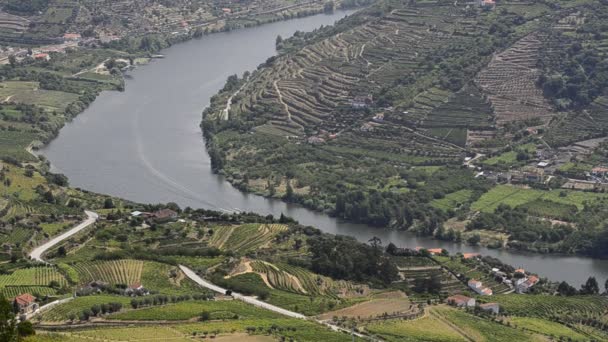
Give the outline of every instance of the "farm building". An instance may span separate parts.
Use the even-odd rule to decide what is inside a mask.
[[[516,291],[519,293],[524,293],[526,292],[532,287],[539,282],[539,278],[536,276],[532,275],[527,278],[523,278],[522,277],[523,281],[519,281],[516,285]]]
[[[35,300],[37,298],[28,293],[26,293],[16,297],[13,302],[14,307],[16,311],[17,311],[21,314],[29,314],[35,312],[39,307]]]
[[[463,295],[455,295],[447,298],[446,301],[449,305],[452,305],[458,307],[474,307],[476,302],[475,298],[471,298]]]
[[[463,256],[464,259],[470,259],[479,257],[481,255],[478,253],[464,253]]]
[[[480,309],[484,311],[490,312],[494,314],[498,314],[500,310],[500,307],[498,303],[485,303],[479,305]]]
[[[169,220],[177,218],[178,214],[178,213],[170,209],[162,209],[160,210],[155,212],[151,214],[151,218],[155,219],[156,220]]]
[[[480,295],[488,295],[488,296],[493,294],[493,291],[489,288],[483,287],[482,281],[478,281],[474,279],[472,279],[468,281],[468,287]]]
[[[367,95],[365,96],[355,96],[350,102],[352,107],[357,109],[366,108],[373,103],[373,99],[372,95]]]
[[[81,35],[77,33],[65,33],[63,37],[65,41],[77,41],[81,39]]]
[[[149,292],[140,282],[136,282],[131,284],[126,288],[125,293],[125,294],[130,295],[145,295],[149,294]]]
[[[50,59],[50,58],[49,54],[45,53],[37,53],[39,54],[35,54],[34,57],[35,60],[42,60],[49,61]]]

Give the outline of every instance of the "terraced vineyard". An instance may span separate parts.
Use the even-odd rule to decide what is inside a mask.
[[[276,224],[247,224],[239,226],[225,226],[214,228],[214,233],[209,242],[209,245],[222,249],[243,253],[260,248],[266,245],[279,233],[287,229],[286,225]]]
[[[144,262],[140,260],[110,260],[112,261],[89,262],[80,262],[71,266],[78,272],[81,283],[87,283],[93,281],[103,281],[112,284],[124,284],[129,285],[141,281],[142,271],[144,266]]]
[[[349,296],[356,295],[367,292],[367,286],[356,285],[350,282],[341,280],[334,280],[328,277],[315,274],[302,268],[286,264],[280,264],[276,265],[262,261],[253,261],[251,264],[252,271],[265,276],[272,287],[278,289],[290,292],[318,296],[325,296],[336,299]]]
[[[466,43],[472,38],[454,34],[458,25],[468,25],[469,20],[448,6],[435,5],[431,7],[421,6],[395,9],[376,19],[363,15],[364,23],[345,30],[338,24],[339,34],[317,40],[297,51],[275,59],[271,67],[260,69],[241,89],[237,100],[231,107],[229,117],[233,118],[250,113],[259,114],[257,131],[284,136],[304,136],[306,130],[322,128],[330,132],[342,132],[356,129],[371,118],[362,111],[352,111],[340,112],[340,108],[350,107],[356,98],[376,92],[383,86],[397,81],[403,75],[421,73],[423,62],[433,51],[450,42]],[[384,122],[375,128],[373,133],[356,133],[364,137],[399,144],[411,151],[417,149],[416,144],[431,146],[433,150],[449,155],[457,153],[453,146],[435,139],[436,134],[429,134],[429,139],[423,134],[414,134],[403,126],[420,125],[427,127],[487,127],[492,125],[491,108],[474,86],[456,94],[433,86],[411,97],[411,107],[405,101],[401,107],[407,110],[385,112]],[[463,146],[467,136],[460,131],[450,141]],[[478,97],[472,103],[464,103],[467,98]],[[470,29],[474,31],[480,29],[472,25]],[[219,115],[211,113],[210,118]]]
[[[523,38],[506,50],[494,56],[489,64],[475,79],[476,84],[487,94],[494,111],[498,125],[503,125],[508,122],[521,120],[538,119],[547,124],[555,114],[550,104],[544,97],[541,89],[537,87],[536,83],[541,71],[536,67],[542,45],[543,35],[533,33]]]

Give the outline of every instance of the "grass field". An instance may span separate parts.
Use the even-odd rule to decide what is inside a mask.
[[[1,83],[0,84],[0,100],[11,102],[37,105],[49,111],[57,110],[58,111],[64,111],[69,104],[77,100],[79,96],[76,94],[57,91],[40,89],[38,82],[10,81],[6,81]]]
[[[433,309],[432,314],[440,319],[448,321],[457,326],[459,330],[463,332],[470,340],[479,341],[534,341],[538,340],[536,337],[523,331],[471,315],[461,310],[448,307],[438,307]]]
[[[525,329],[545,335],[553,337],[555,339],[565,339],[569,341],[588,341],[590,337],[582,334],[564,325],[554,322],[537,318],[525,317],[513,317],[509,320],[515,327]]]
[[[284,318],[271,319],[260,318],[225,321],[213,321],[165,326],[128,327],[120,328],[111,327],[74,330],[67,333],[57,333],[47,336],[40,334],[27,338],[25,342],[71,342],[93,340],[112,342],[127,341],[161,341],[184,342],[196,340],[211,340],[224,341],[264,342],[284,338],[288,341],[315,342],[319,341],[328,342],[351,342],[351,337],[345,334],[334,332],[323,326],[309,321]],[[244,334],[253,331],[252,337]],[[361,341],[358,337],[355,341]]]
[[[0,194],[6,196],[11,196],[20,201],[30,201],[37,198],[35,190],[36,187],[45,183],[45,179],[38,173],[34,173],[33,177],[28,177],[24,175],[24,170],[16,167],[9,167],[9,170],[5,172],[5,177],[10,179],[10,186],[0,185]]]
[[[0,130],[0,157],[12,157],[24,161],[33,161],[34,157],[26,151],[26,147],[30,145],[31,142],[37,139],[37,135],[33,133],[21,131],[12,131]]]
[[[257,318],[276,318],[280,316],[270,311],[257,308],[251,305],[246,304],[240,301],[233,300],[231,301],[189,301],[128,311],[110,315],[107,319],[128,320],[186,320],[197,317],[204,311],[210,313],[211,320],[220,319]]]
[[[455,209],[460,204],[464,204],[468,202],[473,194],[473,191],[468,189],[464,189],[446,195],[445,197],[440,199],[436,199],[431,202],[431,205],[439,209],[447,210],[450,209]]]
[[[471,209],[486,212],[493,212],[500,204],[504,204],[515,207],[529,203],[540,199],[557,203],[568,205],[575,205],[580,211],[584,206],[584,201],[593,201],[602,198],[608,198],[607,194],[596,193],[561,189],[557,189],[549,191],[522,188],[506,185],[497,185],[489,191],[481,196],[478,200],[471,205]]]
[[[542,295],[514,296],[507,295],[493,296],[492,301],[498,302],[507,313],[512,315],[519,316],[546,318],[565,315],[571,317],[599,317],[603,315],[608,304],[608,298],[601,296],[577,296],[569,297]]]
[[[517,155],[519,151],[530,153],[534,153],[536,150],[535,144],[526,144],[521,146],[520,146],[515,150],[503,153],[497,156],[488,159],[482,162],[483,164],[488,165],[495,166],[493,165],[510,166],[518,163],[517,159]]]
[[[411,321],[403,320],[395,320],[383,321],[366,325],[365,328],[369,332],[379,336],[387,341],[411,341],[446,342],[467,341],[464,337],[452,328],[450,325],[434,316],[428,314],[420,318]]]

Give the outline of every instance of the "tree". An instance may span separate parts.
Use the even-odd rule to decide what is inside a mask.
[[[279,47],[282,44],[283,40],[282,36],[281,35],[277,35],[275,45],[277,46],[275,47]]]
[[[581,286],[581,293],[586,294],[598,294],[599,292],[599,286],[597,281],[595,277],[589,277],[586,282],[586,283]]]
[[[12,342],[18,339],[16,327],[16,321],[12,305],[2,295],[0,298],[0,341]]]
[[[23,321],[18,324],[17,327],[18,336],[21,337],[25,337],[35,335],[36,333],[31,322],[29,321]]]
[[[329,1],[324,4],[324,12],[327,13],[332,13],[334,11],[335,5],[333,1]]]
[[[208,321],[210,318],[210,313],[207,311],[203,311],[200,315],[200,320],[203,321]]]
[[[12,68],[15,68],[17,63],[17,61],[15,55],[10,55],[9,58],[9,63]]]
[[[112,199],[110,198],[106,198],[104,202],[104,208],[106,209],[110,209],[115,208],[115,206]]]
[[[294,191],[292,186],[290,180],[287,180],[286,193],[284,197],[284,199],[288,200],[292,200],[294,195]]]
[[[473,235],[467,239],[467,242],[472,245],[478,245],[481,240],[480,236],[479,234],[475,234]]]
[[[559,285],[557,291],[560,295],[565,296],[571,296],[576,294],[577,290],[572,286],[567,283],[568,282],[562,281]]]

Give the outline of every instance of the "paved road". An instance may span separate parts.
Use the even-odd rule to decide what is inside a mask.
[[[48,250],[62,241],[70,237],[86,228],[97,221],[98,217],[96,213],[89,211],[85,211],[88,218],[87,219],[71,229],[53,238],[47,242],[37,247],[31,251],[29,255],[31,259],[36,260],[42,262],[46,262],[42,259],[42,255]]]

